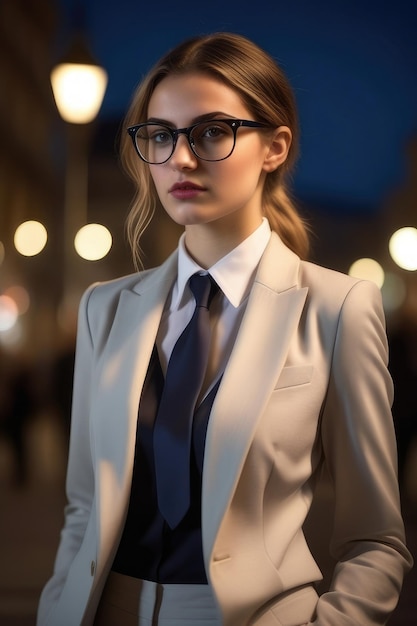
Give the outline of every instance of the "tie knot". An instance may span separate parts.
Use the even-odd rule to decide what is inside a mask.
[[[196,301],[196,307],[202,307],[209,308],[211,301],[218,289],[218,286],[209,274],[193,274],[189,280],[189,284]]]

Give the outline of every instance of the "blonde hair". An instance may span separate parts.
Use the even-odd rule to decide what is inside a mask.
[[[256,121],[263,122],[272,127],[288,126],[292,133],[292,141],[286,161],[276,170],[267,175],[263,191],[263,210],[272,228],[292,250],[302,258],[307,257],[309,246],[308,230],[305,221],[300,217],[287,189],[287,179],[292,170],[298,155],[298,142],[299,134],[297,113],[294,95],[286,77],[272,57],[251,41],[239,35],[228,33],[217,33],[190,39],[182,43],[168,53],[153,67],[134,93],[131,105],[125,118],[125,127],[146,121],[149,102],[155,88],[166,76],[193,73],[202,73],[210,76],[236,91]],[[127,234],[136,266],[140,265],[140,239],[160,203],[151,178],[148,165],[140,160],[126,132],[121,139],[121,161],[125,170],[135,183],[136,191],[127,221]]]

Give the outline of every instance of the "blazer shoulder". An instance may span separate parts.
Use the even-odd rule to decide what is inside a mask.
[[[94,283],[87,288],[83,295],[83,299],[90,309],[109,305],[115,298],[117,301],[121,293],[124,289],[132,290],[140,284],[145,277],[151,274],[155,270],[152,269],[138,272],[127,275],[106,281],[98,282]]]
[[[304,287],[308,287],[310,300],[316,300],[320,305],[322,309],[330,312],[337,313],[348,302],[354,307],[361,307],[365,303],[372,303],[377,306],[380,307],[381,295],[380,290],[376,284],[371,281],[352,277],[339,271],[334,270],[306,261],[301,261],[300,266],[300,285]]]
[[[339,271],[325,267],[310,261],[300,260],[300,278],[303,285],[308,286],[315,286],[316,282],[317,285],[330,281],[332,285],[335,285],[342,289],[349,289],[354,284],[360,280],[350,276],[340,271]]]
[[[133,291],[138,289],[143,281],[149,277],[155,272],[157,268],[153,268],[106,281],[98,282],[91,284],[85,291],[82,296],[79,307],[79,320],[85,319],[90,330],[94,329],[96,333],[103,326],[105,327],[114,317],[121,294],[124,290]]]

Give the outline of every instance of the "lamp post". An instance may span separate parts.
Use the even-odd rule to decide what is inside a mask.
[[[100,110],[107,84],[107,72],[96,63],[89,50],[82,33],[77,33],[66,55],[51,71],[51,82],[54,97],[59,114],[67,124],[67,154],[64,213],[64,300],[70,298],[75,278],[73,268],[75,253],[73,244],[76,231],[87,222],[88,188],[88,149],[92,123]]]

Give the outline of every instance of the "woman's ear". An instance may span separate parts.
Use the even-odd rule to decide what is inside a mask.
[[[268,173],[269,173],[275,170],[283,163],[284,163],[288,155],[292,139],[292,134],[290,128],[286,126],[279,126],[273,133],[270,139],[269,149],[264,161],[263,170]]]

